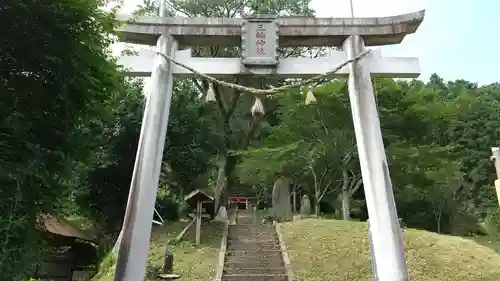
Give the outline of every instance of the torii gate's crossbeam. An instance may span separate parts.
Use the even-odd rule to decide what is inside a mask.
[[[322,74],[327,72],[336,66],[347,60],[346,52],[341,51],[333,51],[328,57],[322,58],[289,58],[281,59],[276,69],[265,73],[261,72],[257,74],[276,75],[285,78],[304,77],[308,77]],[[190,49],[177,51],[175,55],[176,61],[188,66],[195,70],[208,75],[219,77],[239,75],[248,75],[255,74],[246,69],[242,68],[241,58],[211,58],[191,57]],[[374,76],[379,77],[417,78],[421,72],[420,66],[418,58],[381,57],[381,51],[373,51],[362,59],[366,62],[370,73]],[[123,65],[126,69],[123,73],[128,76],[147,77],[151,76],[151,65],[153,65],[156,55],[154,51],[145,50],[141,50],[137,56],[123,56],[118,60],[118,64]],[[190,76],[194,75],[191,71],[174,64],[173,71],[174,75],[183,76]],[[350,67],[346,66],[336,73],[337,76],[348,77]]]
[[[414,33],[422,22],[425,14],[424,10],[418,12],[390,17],[376,18],[320,18],[288,17],[280,18],[278,22],[279,26],[279,43],[281,47],[318,46],[335,46],[340,47],[348,35],[355,34],[362,36],[366,46],[376,46],[400,43],[406,35]],[[134,20],[122,26],[119,30],[123,42],[155,46],[159,36],[164,33],[172,35],[181,45],[192,46],[241,46],[241,27],[244,19],[228,18],[185,18],[175,17],[165,18],[150,16],[144,16],[136,18],[128,16],[118,16],[119,20]]]

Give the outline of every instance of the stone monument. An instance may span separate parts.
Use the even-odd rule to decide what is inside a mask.
[[[277,218],[281,221],[291,220],[293,218],[292,207],[290,201],[290,183],[288,178],[281,176],[275,181],[272,192],[272,213],[273,217]]]
[[[301,203],[300,214],[303,215],[310,215],[312,210],[311,207],[311,203],[309,198],[307,195],[303,195],[302,198]]]

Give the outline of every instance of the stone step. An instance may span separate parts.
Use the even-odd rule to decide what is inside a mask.
[[[240,237],[229,238],[228,236],[227,242],[229,243],[260,243],[264,244],[277,243],[278,241],[278,239],[274,237],[262,237],[250,236],[252,237],[238,236]]]
[[[288,278],[286,274],[278,275],[246,275],[235,274],[231,275],[223,275],[222,281],[288,281]]]
[[[279,244],[260,244],[260,243],[256,245],[255,244],[237,243],[233,243],[229,244],[228,242],[227,250],[230,251],[249,251],[258,252],[268,250],[280,250],[280,248]]]
[[[276,257],[282,258],[281,250],[265,250],[261,251],[227,251],[226,253],[226,257],[249,257],[266,256],[271,258]]]
[[[229,275],[233,275],[237,274],[244,275],[257,275],[261,274],[268,275],[277,275],[286,274],[286,271],[284,267],[279,267],[273,268],[269,267],[261,268],[224,268],[224,274]]]
[[[238,220],[236,226],[249,227],[258,227],[258,225],[253,223],[253,221],[247,221],[249,222]]]
[[[230,257],[226,257],[224,265],[225,265],[225,268],[269,268],[267,267],[273,268],[284,267],[284,264],[282,258],[277,256],[271,257],[262,256],[242,257],[232,257],[228,256]]]
[[[275,233],[263,232],[255,232],[249,231],[245,233],[244,231],[233,231],[229,233],[228,232],[228,237],[232,238],[243,237],[251,237],[274,238],[276,237]]]
[[[228,236],[228,241],[257,241],[255,240],[264,241],[276,241],[278,240],[276,236],[266,235],[241,235],[235,236],[237,235],[231,235],[233,236]]]
[[[275,229],[272,228],[255,226],[248,227],[245,225],[238,225],[236,226],[230,227],[229,230],[230,233],[249,233],[264,234],[268,234],[275,233]]]
[[[274,227],[254,223],[253,215],[240,213],[237,224],[229,226],[227,245],[227,250],[224,263],[224,267],[222,281],[288,281],[281,251]]]
[[[254,236],[259,237],[275,237],[275,231],[262,231],[242,230],[229,230],[228,235],[228,237],[235,237],[239,236],[252,237]]]
[[[274,228],[270,227],[263,226],[251,224],[246,224],[244,225],[233,225],[229,226],[229,231],[240,231],[244,232],[245,231],[249,231],[261,233],[271,233],[275,231]]]
[[[259,251],[268,250],[278,250],[279,248],[279,243],[276,241],[261,241],[255,240],[253,241],[228,241],[227,246],[228,244],[227,249],[231,251],[234,247],[234,251],[243,251],[247,250],[251,251],[255,249]],[[240,250],[235,250],[238,249]]]
[[[243,236],[240,236],[236,237],[228,237],[227,242],[229,244],[234,243],[247,244],[251,243],[264,244],[275,244],[279,242],[278,238],[272,237],[255,237],[249,236],[247,237]]]

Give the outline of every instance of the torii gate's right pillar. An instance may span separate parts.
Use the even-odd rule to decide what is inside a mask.
[[[350,70],[348,84],[350,101],[360,164],[370,224],[369,225],[373,248],[372,262],[375,261],[376,275],[380,281],[408,281],[409,277],[404,255],[404,245],[402,240],[391,182],[385,152],[376,102],[370,73],[365,61],[363,59],[348,65]],[[365,45],[362,37],[358,35],[351,35],[343,42],[343,48],[349,59],[364,51]]]
[[[498,147],[492,147],[491,150],[492,151],[492,155],[490,159],[493,163],[494,164],[497,176],[497,178],[494,182],[495,187],[497,195],[497,197],[499,205],[500,205],[500,148]]]

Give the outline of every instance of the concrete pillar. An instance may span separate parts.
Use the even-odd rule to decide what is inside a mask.
[[[497,180],[494,182],[497,195],[497,198],[500,206],[500,148],[498,147],[492,147],[491,149],[492,153],[491,160],[492,160],[495,167],[496,172],[497,176]]]
[[[349,78],[348,82],[349,94],[360,164],[370,224],[371,239],[373,243],[373,252],[378,279],[385,281],[409,281],[408,272],[404,256],[404,247],[400,232],[392,187],[388,170],[373,87],[367,63],[363,58],[356,63],[349,64]],[[364,51],[365,47],[363,39],[357,35],[352,35],[347,38],[343,44],[343,48],[349,59]]]
[[[377,272],[376,259],[375,254],[374,256],[373,246],[372,235],[371,235],[369,219],[367,220],[368,226],[368,237],[370,249],[371,263],[372,273],[373,277],[373,281],[379,281]]]
[[[491,159],[495,167],[496,172],[497,176],[497,179],[500,179],[500,147],[493,147],[491,148],[492,154]]]
[[[127,206],[122,232],[122,238],[120,243],[114,281],[143,281],[151,232],[154,207],[158,185],[167,127],[173,87],[172,63],[161,56],[157,55],[151,77],[151,87],[148,94],[142,122],[141,130]],[[177,42],[169,35],[164,34],[159,37],[157,44],[157,50],[170,56],[174,55],[177,48]]]

